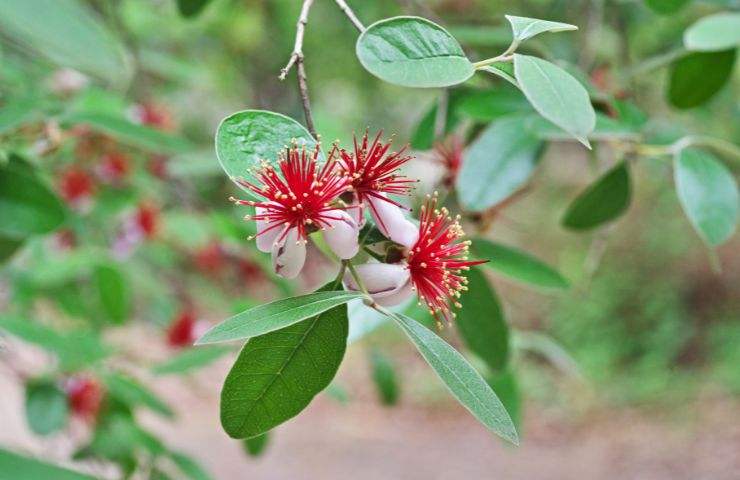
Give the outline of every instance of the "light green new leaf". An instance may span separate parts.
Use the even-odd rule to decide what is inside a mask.
[[[26,385],[25,408],[27,422],[31,430],[38,435],[48,435],[62,429],[66,424],[68,419],[69,411],[66,394],[56,385],[50,381],[31,381]]]
[[[689,50],[694,51],[720,51],[740,46],[740,13],[725,12],[708,16],[700,19],[685,31],[683,39],[685,47]]]
[[[247,339],[260,336],[273,331],[287,327],[354,299],[362,297],[362,293],[345,291],[319,291],[310,294],[278,300],[249,309],[226,320],[208,330],[201,338],[196,341],[197,345]]]
[[[489,261],[482,265],[488,267],[508,277],[526,284],[547,289],[555,288],[560,289],[568,288],[569,284],[565,278],[555,270],[538,259],[523,251],[484,239],[473,239],[471,248],[476,258],[487,260]]]
[[[66,480],[95,480],[94,477],[81,473],[14,453],[4,449],[0,448],[0,478],[16,480],[37,480],[41,479]]]
[[[539,114],[572,135],[583,144],[590,148],[587,137],[593,130],[595,126],[595,113],[586,90],[576,79],[564,70],[553,64],[537,57],[514,54],[514,67],[515,75],[520,87],[531,104]]]
[[[244,439],[243,444],[244,448],[248,455],[253,457],[257,457],[263,454],[269,442],[270,437],[270,433],[267,432],[260,435],[253,437]]]
[[[482,211],[505,199],[527,182],[537,165],[538,157],[543,143],[525,128],[525,116],[503,117],[491,123],[469,147],[464,153],[462,167],[456,180],[456,191],[460,202],[467,210]]]
[[[398,313],[390,315],[413,342],[421,354],[438,375],[458,401],[470,411],[479,421],[496,434],[518,446],[518,436],[514,425],[504,406],[494,392],[481,376],[467,361],[460,353],[431,331],[416,321]]]
[[[458,311],[455,323],[467,347],[488,365],[492,371],[501,371],[507,366],[509,355],[509,329],[505,319],[504,313],[495,290],[490,286],[485,276],[480,270],[474,268],[467,272],[468,288],[460,300],[464,307]]]
[[[668,99],[673,106],[680,109],[687,109],[699,106],[708,101],[728,83],[731,77],[736,57],[736,49],[716,52],[700,52],[692,53],[681,58],[672,64],[670,71],[668,91]]]
[[[287,116],[273,112],[258,110],[245,110],[233,114],[223,119],[217,130],[215,142],[217,156],[222,168],[227,174],[238,186],[251,194],[253,194],[235,180],[240,178],[250,182],[257,181],[250,170],[259,168],[261,162],[266,161],[276,165],[279,154],[295,140],[298,146],[304,146],[311,151],[315,148],[316,142],[308,131],[301,124]]]
[[[0,168],[0,220],[0,235],[12,239],[22,239],[31,235],[48,233],[54,230],[64,221],[66,213],[63,205],[56,195],[36,177],[11,168]]]
[[[738,186],[730,171],[715,157],[707,152],[694,149],[684,149],[677,154],[674,160],[674,175],[677,192],[684,211],[701,238],[710,246],[717,246],[728,240],[733,234],[736,228],[738,218],[739,202]]]
[[[318,393],[328,386],[336,373],[346,350],[348,327],[347,306],[340,305],[303,321],[249,340],[244,347],[225,380],[221,394],[221,423],[227,434],[233,438],[248,438],[262,434],[300,413]]]
[[[372,74],[390,83],[410,87],[444,87],[462,83],[473,75],[474,68],[455,38],[442,27],[421,17],[400,16],[382,20],[370,25],[359,37],[356,46],[356,53],[362,65]]]
[[[93,270],[92,281],[95,286],[100,304],[108,320],[114,324],[120,325],[126,322],[130,311],[130,293],[128,285],[122,273],[113,264],[100,264]]]
[[[569,24],[524,17],[505,15],[506,19],[510,22],[515,43],[521,42],[541,33],[548,32],[557,32],[578,30],[577,26]]]
[[[113,397],[132,408],[142,406],[147,408],[166,417],[173,417],[174,413],[168,405],[160,399],[149,389],[137,381],[130,377],[115,373],[111,373],[104,376],[104,380],[107,390]]]
[[[105,80],[115,85],[123,85],[129,80],[131,73],[131,64],[122,44],[97,16],[84,3],[77,0],[3,0],[0,4],[0,27],[5,34],[62,67],[70,67]]]
[[[626,162],[622,162],[607,172],[578,196],[569,206],[562,220],[563,226],[576,230],[585,230],[596,227],[616,218],[624,212],[629,205],[631,197],[631,182],[628,168]]]
[[[181,374],[188,373],[192,371],[209,365],[218,359],[231,351],[231,349],[226,347],[212,346],[211,347],[191,348],[186,349],[163,363],[156,365],[152,368],[152,372],[156,375]]]
[[[203,11],[210,1],[211,0],[177,0],[177,4],[180,14],[184,17],[194,17],[198,15]]]
[[[400,390],[394,366],[390,359],[384,355],[377,349],[373,349],[369,356],[370,363],[372,371],[372,378],[376,387],[380,400],[385,405],[390,406],[396,404],[400,394]]]

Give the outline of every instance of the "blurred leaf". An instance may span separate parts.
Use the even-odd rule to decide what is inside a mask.
[[[227,434],[234,438],[247,438],[262,434],[300,413],[318,393],[328,386],[336,373],[346,350],[348,327],[347,308],[343,305],[339,305],[304,321],[249,340],[246,344],[225,380],[221,394],[221,423]],[[330,284],[321,289],[325,290],[332,288]]]
[[[626,162],[621,162],[606,173],[584,191],[570,204],[563,217],[562,222],[563,226],[576,230],[586,230],[599,226],[620,216],[628,208],[631,197],[631,184],[629,172]]]
[[[717,246],[728,240],[735,232],[738,216],[738,207],[739,197],[737,184],[731,173],[716,157],[705,151],[693,149],[683,149],[674,158],[674,175],[677,193],[684,211],[701,238],[711,246]]]
[[[485,362],[492,371],[501,371],[507,366],[509,355],[509,328],[496,292],[489,284],[484,274],[478,269],[473,268],[467,272],[468,290],[464,292],[460,301],[463,307],[457,311],[456,326],[466,346],[476,355]]]
[[[231,348],[214,346],[212,347],[190,348],[184,350],[168,360],[153,367],[152,372],[157,375],[181,374],[188,373],[211,364],[224,355],[231,352]]]
[[[142,450],[154,455],[165,454],[165,449],[158,439],[137,425],[131,415],[116,411],[103,416],[94,432],[93,438],[86,450],[94,456],[108,459],[119,463],[132,461]]]
[[[572,135],[583,144],[590,148],[587,137],[593,130],[595,126],[595,113],[588,94],[584,87],[566,71],[555,65],[537,57],[514,54],[514,65],[515,75],[522,90],[529,101],[538,113]]]
[[[66,394],[53,382],[44,380],[40,381],[33,380],[26,384],[25,409],[27,422],[31,430],[38,435],[49,435],[65,427],[68,420],[69,410]]]
[[[569,287],[568,281],[558,272],[538,259],[525,252],[515,248],[481,238],[473,239],[471,248],[477,258],[489,261],[482,265],[488,267],[508,277],[536,287],[564,289]]]
[[[540,355],[555,367],[564,373],[577,377],[582,376],[578,363],[573,358],[561,345],[549,336],[535,331],[525,331],[517,330],[513,332],[512,343],[515,349],[520,350],[526,350]]]
[[[208,4],[211,0],[177,0],[177,4],[180,14],[184,17],[194,17],[200,14]]]
[[[188,152],[171,157],[167,164],[167,173],[172,176],[181,178],[204,177],[209,177],[221,174],[221,169],[216,161],[212,148],[205,151]]]
[[[467,210],[482,211],[504,200],[528,181],[537,164],[538,155],[542,147],[542,143],[525,128],[525,118],[520,116],[502,118],[491,123],[469,147],[464,153],[462,166],[456,180],[456,191],[460,202]]]
[[[37,480],[41,479],[56,480],[95,480],[94,477],[48,463],[42,462],[36,459],[20,455],[1,448],[0,449],[0,476],[5,479],[10,480]]]
[[[713,97],[731,78],[736,56],[736,50],[727,50],[727,51],[703,53],[692,53],[681,58],[672,64],[670,72],[668,91],[668,99],[673,106],[680,109],[688,109],[701,105]]]
[[[599,141],[614,139],[639,139],[639,134],[634,125],[616,120],[601,113],[596,113],[595,129],[586,137],[590,140]],[[530,116],[527,120],[527,129],[538,137],[544,140],[568,140],[573,137],[543,118],[538,116]]]
[[[473,75],[474,69],[457,41],[442,27],[428,20],[418,17],[395,17],[379,21],[369,26],[359,37],[356,47],[356,53],[361,63],[370,73],[390,83],[410,87],[444,87],[462,83]]]
[[[82,247],[67,253],[59,257],[48,258],[34,266],[32,270],[28,272],[28,279],[36,288],[50,288],[62,285],[67,282],[78,279],[83,276],[88,274],[106,253],[96,248],[86,248]]]
[[[413,149],[420,150],[427,150],[432,148],[436,140],[435,135],[436,120],[439,101],[436,101],[425,114],[416,126],[410,142]],[[449,89],[447,92],[447,104],[446,119],[443,131],[444,135],[453,130],[459,124],[460,118],[457,112],[457,102],[468,94],[467,89]]]
[[[82,3],[76,0],[36,0],[32,2],[25,0],[4,0],[0,5],[0,24],[5,34],[59,65],[73,68],[85,73],[104,79],[113,84],[122,85],[128,81],[131,74],[130,61],[122,45],[93,12]]]
[[[514,374],[509,370],[499,374],[489,374],[486,378],[487,382],[497,395],[503,404],[517,429],[520,429],[522,417],[522,401],[521,394],[517,380]]]
[[[650,8],[657,13],[662,14],[671,14],[677,12],[682,9],[685,5],[692,0],[645,0],[645,2],[648,6]]]
[[[541,33],[550,32],[557,32],[577,30],[577,26],[564,23],[556,22],[524,17],[504,15],[511,25],[514,39],[517,42],[521,42]]]
[[[65,208],[57,196],[35,177],[7,168],[0,168],[0,223],[0,235],[14,239],[22,239],[31,235],[47,233],[57,228],[65,219]]]
[[[514,444],[518,446],[518,436],[515,428],[504,406],[493,391],[479,374],[467,361],[462,355],[434,333],[416,321],[401,314],[392,314],[392,317],[412,341],[424,358],[435,371],[458,401],[464,406],[482,423],[493,432]]]
[[[365,245],[371,245],[377,243],[388,241],[388,240],[380,231],[374,224],[368,221],[361,229],[358,237],[361,243]]]
[[[216,148],[217,156],[222,168],[227,174],[239,187],[253,195],[253,193],[235,181],[240,178],[250,182],[257,181],[249,169],[260,167],[261,162],[265,160],[276,165],[279,154],[294,140],[300,145],[305,145],[307,149],[311,150],[315,147],[316,143],[312,136],[301,124],[290,118],[278,113],[259,110],[245,110],[233,114],[225,118],[218,127],[216,135]]]
[[[254,437],[244,439],[243,444],[244,448],[248,455],[255,457],[262,455],[269,442],[270,434],[269,432],[266,432],[262,434]]]
[[[502,46],[504,47],[510,43],[511,39],[510,28],[503,26],[471,25],[456,25],[454,26],[448,26],[447,30],[462,44],[473,47],[495,47]]]
[[[395,405],[398,401],[400,393],[396,373],[393,364],[389,358],[376,349],[373,349],[369,356],[370,363],[372,370],[372,377],[380,399],[383,404],[388,406]]]
[[[211,328],[200,338],[196,341],[196,345],[246,339],[259,336],[289,326],[307,319],[352,300],[363,296],[361,292],[339,291],[319,291],[310,294],[282,299],[250,309],[232,317]]]
[[[720,51],[740,46],[740,13],[723,12],[702,18],[686,30],[683,38],[685,47],[689,50],[694,51]]]
[[[113,264],[101,264],[94,269],[92,281],[95,286],[100,304],[105,314],[112,323],[119,325],[125,323],[129,315],[130,309],[130,291],[125,279],[121,272]]]
[[[513,64],[509,62],[497,62],[490,65],[482,67],[481,70],[486,71],[501,78],[505,80],[514,86],[520,89],[520,86],[516,78],[514,73]]]
[[[471,90],[458,101],[457,108],[457,112],[461,115],[480,122],[488,122],[510,114],[525,112],[532,112],[531,107],[519,90],[509,87],[498,87],[494,89],[484,90]]]
[[[11,258],[15,253],[23,244],[23,240],[19,240],[0,236],[0,262],[3,262]]]
[[[341,404],[347,404],[350,399],[349,395],[346,389],[342,386],[336,382],[331,382],[326,388],[323,393]]]
[[[14,100],[4,105],[0,110],[0,134],[6,133],[24,124],[41,120],[43,112],[41,110],[41,100],[37,97],[33,96]]]
[[[71,125],[88,125],[93,129],[112,136],[122,142],[158,153],[175,153],[189,150],[192,146],[183,138],[159,131],[144,125],[134,123],[125,118],[105,113],[91,112],[72,112],[62,117],[63,123]]]
[[[170,452],[170,457],[181,472],[183,473],[185,477],[191,480],[209,480],[212,478],[199,463],[193,458],[180,452]]]
[[[117,373],[108,373],[103,377],[108,391],[112,396],[124,404],[132,408],[142,406],[147,408],[166,417],[173,417],[174,414],[170,407],[160,399],[149,389],[134,379]]]

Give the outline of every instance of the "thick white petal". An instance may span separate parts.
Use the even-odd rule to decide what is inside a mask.
[[[370,211],[378,228],[385,236],[393,241],[409,248],[414,245],[418,237],[418,228],[404,216],[401,208],[389,202],[372,197],[368,197]]]
[[[274,272],[282,277],[290,279],[295,278],[301,271],[305,262],[306,256],[306,246],[304,242],[298,239],[297,228],[291,228],[283,240],[274,243],[272,247],[272,261]],[[280,231],[282,233],[281,229],[275,229]]]
[[[259,221],[256,221],[256,227],[258,235],[256,238],[256,245],[259,250],[266,253],[271,252],[274,243],[277,238],[282,232],[281,228],[277,227],[263,234],[260,234],[262,231],[270,227],[279,223],[280,222],[273,222]],[[255,208],[257,216],[263,214],[267,211],[259,206]]]
[[[379,305],[388,307],[398,305],[402,303],[412,296],[414,292],[410,278],[398,289],[393,293],[389,295],[383,297],[373,298]]]
[[[331,210],[325,213],[331,217],[340,218],[340,220],[326,220],[331,225],[324,230],[323,234],[326,242],[335,254],[341,259],[350,259],[356,255],[359,249],[358,239],[359,229],[354,219],[346,212],[342,210]]]
[[[379,304],[385,306],[390,306],[399,304],[412,294],[411,284],[409,271],[404,265],[396,264],[368,263],[356,267],[357,273],[373,299]],[[361,290],[349,272],[345,272],[344,281],[347,288],[356,291]]]

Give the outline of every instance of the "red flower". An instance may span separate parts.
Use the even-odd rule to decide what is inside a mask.
[[[251,260],[247,259],[240,259],[238,262],[238,269],[241,279],[245,282],[251,282],[262,278],[263,273],[262,269],[258,264]]]
[[[150,102],[144,102],[133,107],[131,113],[135,121],[144,125],[150,126],[156,129],[167,131],[172,131],[174,128],[174,122],[170,111],[163,105]]]
[[[145,238],[152,238],[157,232],[159,224],[159,210],[154,205],[147,203],[143,203],[139,205],[134,217],[134,221],[136,226]]]
[[[189,310],[185,310],[180,313],[170,325],[167,331],[167,341],[170,346],[177,347],[191,346],[196,339],[195,328],[197,323],[194,313]]]
[[[85,171],[77,167],[72,167],[62,173],[59,183],[59,189],[61,197],[68,203],[73,206],[80,206],[91,198],[95,187],[92,177]]]
[[[149,159],[147,164],[147,168],[151,175],[163,180],[167,178],[167,157],[162,155],[152,155]]]
[[[102,157],[99,172],[102,179],[110,183],[119,183],[130,173],[130,161],[128,156],[120,152],[113,152],[106,154]]]
[[[207,245],[197,250],[194,256],[194,262],[198,269],[207,274],[214,274],[221,270],[224,265],[225,260],[223,251],[220,244],[215,240]]]
[[[451,136],[447,141],[435,143],[434,148],[438,161],[446,170],[443,180],[444,185],[448,188],[453,186],[462,165],[464,148],[464,144],[461,138],[457,136]]]
[[[93,378],[80,376],[71,378],[67,383],[66,389],[69,406],[73,413],[88,420],[93,420],[96,418],[101,406],[104,395],[103,389],[100,383]]]

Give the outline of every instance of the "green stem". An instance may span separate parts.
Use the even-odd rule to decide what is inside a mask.
[[[692,146],[704,146],[715,150],[720,153],[725,155],[734,161],[740,164],[740,147],[728,141],[718,138],[701,135],[689,135],[680,139],[671,146],[672,151],[675,153],[685,148]]]
[[[494,63],[501,62],[508,62],[513,60],[513,54],[519,45],[518,41],[514,40],[506,50],[501,54],[497,56],[477,62],[475,62],[471,65],[477,70],[490,65]]]

